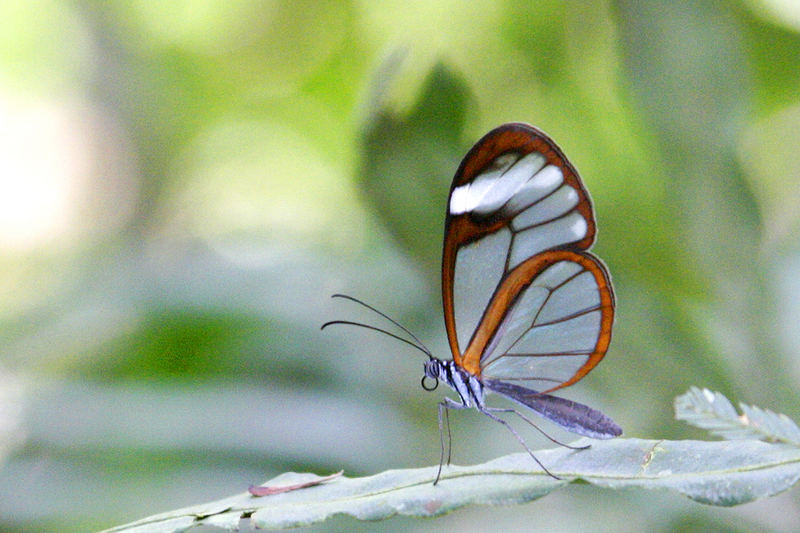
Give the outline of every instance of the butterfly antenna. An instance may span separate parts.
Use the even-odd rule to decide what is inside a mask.
[[[351,325],[361,327],[382,333],[394,338],[411,346],[422,352],[430,358],[433,355],[425,348],[417,345],[417,344],[390,332],[377,327],[366,324],[351,321],[341,320],[335,320],[324,323],[321,327],[322,330],[329,326],[334,325]]]
[[[421,340],[408,329],[398,322],[379,310],[364,302],[352,296],[337,293],[330,296],[333,298],[343,298],[356,303],[372,311],[390,322],[411,337],[415,342],[415,344],[403,338],[390,333],[381,329],[363,324],[344,321],[334,321],[326,323],[322,327],[335,323],[344,323],[352,325],[356,325],[382,332],[415,347],[427,355],[432,359],[433,356],[429,349],[424,345]]]

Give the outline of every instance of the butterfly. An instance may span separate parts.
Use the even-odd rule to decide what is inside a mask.
[[[453,359],[437,359],[411,332],[384,314],[354,298],[339,294],[376,312],[409,334],[414,342],[375,327],[348,321],[335,321],[324,324],[344,323],[375,329],[416,347],[427,355],[421,387],[433,391],[441,381],[455,391],[457,399],[445,397],[438,406],[441,447],[440,465],[434,484],[439,481],[445,459],[445,425],[449,465],[452,442],[449,429],[449,410],[473,408],[509,429],[544,472],[556,478],[536,457],[521,437],[499,413],[514,414],[531,425],[540,429],[518,409],[490,407],[485,401],[489,393],[501,395],[576,434],[597,439],[614,438],[623,430],[605,414],[585,405],[550,394],[579,381],[603,359],[610,344],[616,299],[605,264],[588,251],[595,239],[596,225],[591,199],[575,168],[552,139],[536,128],[522,123],[508,123],[490,131],[469,150],[453,178],[448,199],[442,260],[442,294],[446,332]]]

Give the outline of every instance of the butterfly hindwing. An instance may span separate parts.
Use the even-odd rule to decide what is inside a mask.
[[[514,382],[548,392],[574,383],[588,373],[604,356],[610,342],[614,311],[614,300],[607,272],[600,262],[588,252],[576,252],[569,250],[551,250],[530,258],[506,276],[487,309],[475,335],[464,353],[465,358],[478,357],[481,378]]]

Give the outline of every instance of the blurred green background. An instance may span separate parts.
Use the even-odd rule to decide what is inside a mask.
[[[186,505],[221,498],[287,470],[367,475],[387,469],[435,465],[440,451],[435,409],[443,390],[426,394],[419,385],[424,357],[391,339],[351,327],[318,331],[324,321],[338,318],[379,323],[353,304],[328,297],[340,291],[362,298],[403,322],[442,357],[448,357],[441,315],[438,270],[447,187],[463,154],[486,130],[508,121],[530,122],[548,132],[578,167],[595,201],[600,234],[595,251],[609,264],[619,305],[614,340],[603,365],[562,395],[596,406],[614,418],[631,438],[707,438],[703,433],[673,420],[671,399],[695,384],[800,419],[800,356],[800,7],[777,0],[672,2],[450,1],[243,2],[213,0],[94,2],[0,2],[0,530],[95,530]],[[339,518],[313,530],[470,531],[530,528],[552,531],[797,531],[800,527],[799,491],[731,509],[709,508],[667,493],[605,491],[577,484],[529,505],[503,508],[473,507],[435,521],[397,518],[377,524]],[[476,463],[520,449],[512,436],[475,412],[452,416],[456,464]],[[531,446],[550,444],[526,431]]]

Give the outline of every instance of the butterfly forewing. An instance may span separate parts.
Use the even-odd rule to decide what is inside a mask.
[[[453,180],[448,205],[443,256],[443,295],[446,327],[455,362],[473,375],[480,376],[484,368],[508,379],[523,379],[533,371],[546,370],[540,377],[553,380],[547,388],[566,385],[580,379],[605,353],[603,336],[610,333],[610,322],[613,318],[613,300],[607,274],[599,261],[581,251],[589,248],[594,241],[595,222],[589,197],[575,170],[554,142],[541,131],[525,124],[507,124],[488,133],[470,151],[462,162]],[[514,360],[512,346],[528,349],[540,342],[538,350],[519,354],[534,354],[536,359]],[[576,298],[585,306],[573,309],[559,303],[584,293],[595,295]],[[548,289],[549,277],[568,276],[557,289]],[[559,260],[551,254],[567,250],[577,256]],[[528,323],[537,312],[540,316],[536,324]],[[601,305],[602,309],[587,311],[591,305]],[[541,284],[533,281],[539,276],[543,277]],[[603,290],[607,301],[602,305]]]

